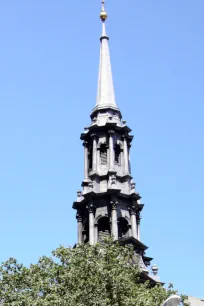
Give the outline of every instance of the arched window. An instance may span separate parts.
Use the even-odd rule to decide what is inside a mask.
[[[123,238],[128,237],[129,228],[128,223],[128,221],[124,218],[119,218],[118,223],[118,236],[119,238]]]
[[[108,217],[103,217],[99,219],[98,224],[98,233],[99,241],[101,241],[105,238],[110,236],[110,225]]]
[[[101,165],[106,165],[107,163],[107,145],[105,144],[101,144],[100,149],[100,157]]]
[[[120,160],[121,152],[120,145],[117,144],[115,147],[115,164],[120,165]]]

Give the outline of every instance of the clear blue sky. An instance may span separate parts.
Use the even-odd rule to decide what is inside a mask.
[[[79,137],[84,127],[90,123],[89,115],[95,104],[99,54],[99,37],[101,33],[101,26],[99,18],[100,0],[87,1],[8,0],[1,1],[0,10],[0,140],[1,144],[0,157],[0,205],[1,209],[0,236],[0,262],[11,256],[15,257],[25,264],[36,262],[41,255],[49,255],[52,250],[61,244],[68,246],[76,243],[76,226],[75,213],[72,209],[72,203],[76,198],[76,190],[80,187],[83,176],[83,148]],[[142,222],[142,240],[149,246],[148,255],[154,257],[154,262],[159,265],[161,278],[165,283],[172,282],[181,292],[202,297],[203,293],[204,257],[204,219],[203,196],[204,174],[204,144],[203,140],[204,126],[204,86],[204,23],[203,18],[204,4],[203,0],[157,0],[141,1],[137,0],[115,1],[107,0],[107,8],[109,15],[107,27],[110,38],[110,48],[117,102],[135,137],[132,148],[132,173],[137,183],[137,189],[143,197],[145,205]]]

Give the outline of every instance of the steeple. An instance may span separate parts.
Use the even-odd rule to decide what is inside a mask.
[[[101,44],[100,49],[100,62],[99,67],[98,86],[97,99],[95,108],[93,110],[92,114],[95,114],[98,110],[107,109],[111,109],[115,110],[119,112],[116,102],[113,82],[111,65],[109,47],[109,38],[106,33],[106,27],[105,20],[106,22],[108,16],[105,10],[105,7],[104,0],[102,0],[102,9],[100,14],[100,18],[102,22],[102,34],[100,40]]]
[[[121,115],[116,103],[115,98],[110,59],[109,51],[108,38],[105,27],[105,22],[107,18],[107,14],[104,7],[104,0],[103,0],[100,16],[102,23],[102,29],[99,72],[97,102],[96,106],[93,110],[91,116],[91,122],[89,126],[85,127],[81,135],[81,139],[84,147],[84,179],[82,182],[82,190],[77,191],[77,198],[72,207],[77,211],[76,215],[78,223],[78,243],[88,243],[92,245],[99,242],[102,242],[105,237],[110,236],[115,240],[119,240],[121,244],[132,244],[144,275],[144,278],[151,280],[147,267],[150,263],[152,259],[145,255],[146,246],[141,242],[140,229],[141,212],[144,205],[140,202],[141,198],[136,189],[136,185],[131,175],[130,156],[130,150],[133,137],[130,133],[131,129],[127,126],[126,121],[121,120]]]

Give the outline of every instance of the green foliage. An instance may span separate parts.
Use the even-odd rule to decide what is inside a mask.
[[[160,285],[153,288],[149,287],[149,283],[141,284],[139,280],[139,271],[138,266],[135,262],[135,258],[132,249],[128,247],[122,247],[108,240],[106,243],[94,246],[82,245],[74,249],[61,247],[55,250],[52,258],[42,257],[37,264],[25,267],[12,258],[1,265],[0,272],[0,305],[8,306],[95,306],[160,306],[164,300],[173,292],[167,291]]]

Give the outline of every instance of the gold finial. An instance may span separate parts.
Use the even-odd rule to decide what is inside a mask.
[[[105,10],[105,0],[102,0],[102,9],[100,14],[100,18],[104,23],[105,21],[106,20],[108,16]]]

